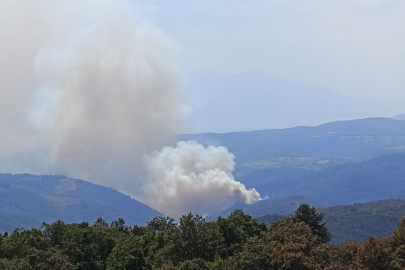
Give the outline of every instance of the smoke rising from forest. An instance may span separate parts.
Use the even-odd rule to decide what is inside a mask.
[[[187,108],[186,100],[182,91],[181,71],[176,62],[176,46],[165,34],[140,18],[140,7],[130,1],[118,0],[55,1],[47,0],[8,0],[0,2],[0,121],[5,134],[0,144],[1,154],[44,147],[50,151],[49,159],[53,167],[68,175],[111,187],[140,199],[166,214],[177,216],[184,210],[208,214],[239,201],[252,202],[260,198],[257,192],[247,190],[232,178],[233,158],[224,148],[206,148],[195,143],[181,143],[175,148],[165,148],[146,159],[147,177],[143,168],[142,157],[165,144],[163,138],[177,133]],[[198,160],[198,166],[184,166]],[[144,184],[144,194],[140,193],[139,186]],[[172,205],[174,210],[170,210],[165,205]]]
[[[145,199],[149,205],[156,209],[173,217],[178,218],[179,214],[186,213],[190,211],[203,214],[217,213],[230,207],[237,202],[243,202],[250,204],[260,200],[260,195],[255,189],[247,190],[243,184],[234,180],[232,173],[234,169],[234,155],[228,152],[225,147],[203,146],[194,141],[179,142],[176,147],[165,147],[146,158],[146,164],[148,175],[148,180],[144,188]]]

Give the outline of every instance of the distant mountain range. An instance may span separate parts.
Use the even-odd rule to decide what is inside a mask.
[[[225,215],[236,208],[241,208],[249,214],[256,216],[271,214],[285,215],[293,212],[300,203],[307,202],[318,207],[362,203],[386,199],[405,199],[405,122],[388,118],[371,118],[365,119],[333,122],[314,127],[299,127],[286,129],[225,133],[205,133],[193,135],[177,135],[176,140],[195,140],[207,145],[224,145],[236,156],[235,178],[250,188],[256,188],[265,200],[251,205],[237,205],[220,214]],[[114,190],[89,183],[85,181],[70,179],[74,176],[39,176],[24,174],[0,174],[0,230],[9,230],[15,226],[22,227],[30,227],[40,225],[43,221],[52,222],[60,218],[67,222],[92,222],[99,216],[110,222],[120,217],[124,218],[128,224],[142,224],[161,214],[146,206]],[[58,174],[58,170],[49,164],[47,150],[11,154],[0,157],[0,173],[34,173],[39,175]],[[65,193],[59,191],[69,189]]]
[[[88,222],[93,223],[99,216],[109,223],[122,217],[125,220],[127,225],[144,225],[154,217],[162,214],[139,202],[114,190],[86,182],[81,180],[71,179],[59,175],[53,176],[40,176],[28,174],[20,174],[16,175],[6,174],[0,174],[0,232],[10,232],[17,228],[39,228],[43,222],[51,223],[60,219],[68,223]]]
[[[330,89],[310,86],[269,74],[257,72],[246,72],[238,74],[225,74],[206,71],[189,73],[187,87],[191,111],[187,127],[190,129],[189,133],[197,133],[210,131],[217,132],[223,132],[277,128],[284,128],[305,125],[316,125],[341,119],[343,120],[376,116],[390,117],[403,112],[404,101],[398,100],[387,100],[379,99],[346,97]]]
[[[273,169],[267,169],[253,172],[238,176],[237,179],[246,185],[255,187],[263,196],[267,195],[268,199],[249,205],[238,205],[217,215],[226,216],[236,208],[240,208],[254,217],[270,214],[289,214],[294,211],[299,204],[305,202],[317,207],[327,207],[337,205],[346,205],[356,203],[363,203],[387,199],[405,199],[405,154],[396,153],[379,156],[370,160],[353,163],[347,163],[328,167],[322,170],[294,169],[289,168]]]
[[[288,162],[287,158],[294,158],[295,162],[314,162],[318,159],[317,167],[323,167],[343,162],[363,160],[390,153],[405,153],[405,121],[400,121],[389,118],[369,118],[365,119],[332,122],[313,127],[299,127],[284,129],[275,129],[225,133],[206,133],[177,135],[174,139],[178,141],[195,140],[205,145],[226,146],[236,157],[236,175],[248,168],[253,168],[275,159],[284,159],[282,163]],[[9,173],[56,174],[63,173],[52,166],[49,160],[49,152],[44,150],[16,153],[0,156],[0,172]]]
[[[204,133],[193,135],[181,135],[177,136],[177,140],[195,140],[203,144],[210,145],[222,145],[227,147],[236,157],[236,161],[239,165],[254,162],[275,158],[290,157],[303,157],[358,160],[371,158],[383,154],[401,152],[405,152],[405,121],[400,121],[388,118],[368,118],[364,119],[332,122],[313,127],[299,127],[284,129],[275,129],[244,132],[218,133]]]

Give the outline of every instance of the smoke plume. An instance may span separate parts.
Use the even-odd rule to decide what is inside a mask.
[[[176,147],[165,147],[160,151],[156,151],[146,159],[146,164],[149,178],[144,188],[144,193],[147,203],[156,209],[173,217],[177,218],[182,214],[189,212],[193,212],[203,214],[212,214],[226,209],[238,202],[243,202],[250,204],[260,200],[260,195],[255,189],[247,190],[243,184],[234,180],[232,173],[234,169],[234,155],[228,152],[225,147],[219,147],[209,146],[206,148],[194,141],[179,142]]]
[[[259,198],[258,192],[247,190],[232,178],[233,156],[223,148],[206,148],[195,143],[181,143],[175,148],[166,148],[153,154],[143,164],[143,156],[168,142],[163,139],[177,133],[187,108],[186,100],[182,91],[182,75],[175,59],[177,51],[175,43],[163,33],[141,18],[142,7],[128,0],[5,0],[0,3],[0,120],[4,134],[0,143],[1,154],[38,148],[49,149],[49,160],[54,172],[63,173],[117,189],[145,202],[166,214],[177,216],[189,211],[208,214],[231,205],[237,201],[253,202]]]

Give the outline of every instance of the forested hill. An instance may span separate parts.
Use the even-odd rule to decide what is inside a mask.
[[[338,205],[344,205],[390,199],[405,199],[405,154],[396,153],[378,156],[372,159],[359,162],[345,163],[332,166],[328,166],[324,169],[318,170],[303,168],[267,168],[245,173],[241,175],[237,175],[236,179],[247,186],[256,188],[264,198],[267,194],[268,199],[253,204],[236,206],[250,215],[257,217],[268,214],[290,214],[301,203],[306,202],[317,207],[328,207]],[[230,209],[218,214],[225,216],[235,209]]]
[[[53,222],[60,219],[70,223],[88,221],[86,222],[94,222],[99,216],[109,222],[120,218],[124,218],[128,225],[143,225],[154,217],[162,214],[139,202],[114,190],[77,179],[69,179],[64,176],[41,176],[26,174],[10,175],[12,174],[0,174],[0,232],[10,232],[17,228],[39,228],[43,222]]]
[[[351,240],[362,242],[366,241],[369,236],[373,236],[377,239],[387,237],[392,235],[400,223],[402,217],[405,217],[405,200],[383,200],[380,201],[362,204],[358,204],[332,207],[319,209],[319,212],[324,213],[324,220],[332,235],[332,243],[339,244]],[[255,218],[260,222],[263,222],[268,225],[275,221],[282,219],[284,216],[271,214]]]
[[[363,242],[370,236],[373,236],[378,239],[392,235],[400,223],[402,217],[405,217],[405,200],[384,200],[363,204],[359,204],[343,206],[336,206],[318,210],[324,214],[324,219],[333,236],[335,243],[342,243],[348,240],[355,240]]]

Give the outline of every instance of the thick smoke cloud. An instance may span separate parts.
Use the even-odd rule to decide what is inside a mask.
[[[208,214],[229,206],[238,201],[252,202],[260,198],[256,191],[249,191],[232,179],[233,157],[223,148],[205,148],[194,143],[182,143],[176,148],[166,148],[147,159],[146,173],[142,157],[169,142],[163,139],[178,132],[187,107],[182,89],[182,78],[180,69],[176,64],[176,47],[170,39],[139,16],[140,7],[130,0],[3,0],[0,4],[0,121],[4,133],[0,142],[0,154],[31,149],[49,149],[49,159],[53,173],[61,173],[111,187],[141,200],[167,214],[177,216],[185,211],[191,211]],[[171,172],[169,180],[166,171]],[[167,209],[164,205],[174,205]]]
[[[162,138],[177,133],[185,107],[181,84],[181,74],[175,60],[176,49],[171,40],[157,29],[140,19],[139,12],[140,7],[129,1],[118,0],[86,1],[17,0],[3,3],[1,14],[1,29],[7,30],[1,34],[2,61],[0,89],[3,97],[0,122],[10,129],[6,132],[9,137],[3,141],[2,147],[4,152],[20,151],[29,148],[46,148],[50,150],[49,160],[54,168],[53,172],[59,172],[122,190],[128,188],[134,181],[134,174],[139,174],[142,153],[160,145]],[[15,148],[9,147],[10,141],[14,141]]]
[[[247,190],[243,184],[234,180],[232,173],[234,169],[234,155],[228,152],[225,147],[219,147],[209,146],[206,148],[194,141],[179,142],[176,147],[165,147],[160,151],[155,152],[146,159],[146,164],[149,175],[148,181],[144,188],[145,200],[154,208],[175,218],[182,214],[189,212],[204,214],[212,214],[226,209],[238,202],[243,202],[250,204],[260,200],[260,195],[255,189]]]
[[[0,146],[0,154],[5,154],[25,150],[28,148],[38,147],[32,127],[28,122],[27,115],[29,113],[30,97],[32,95],[36,81],[34,70],[34,60],[39,50],[46,44],[53,45],[59,38],[59,33],[47,24],[47,18],[50,14],[42,7],[44,3],[37,1],[4,0],[0,2],[0,123],[1,127]],[[65,30],[60,29],[60,34]]]

